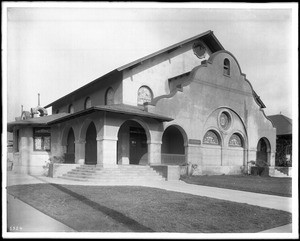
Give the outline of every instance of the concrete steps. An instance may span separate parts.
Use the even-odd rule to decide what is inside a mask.
[[[109,184],[116,184],[121,183],[119,184],[129,183],[127,184],[133,183],[138,184],[136,183],[151,182],[158,182],[165,181],[165,178],[164,178],[149,166],[127,165],[120,165],[115,168],[104,168],[98,167],[94,165],[83,165],[78,167],[59,177],[60,178],[75,181],[79,181],[96,183]]]
[[[273,174],[269,175],[272,177],[289,177],[289,175],[283,173],[275,169]]]

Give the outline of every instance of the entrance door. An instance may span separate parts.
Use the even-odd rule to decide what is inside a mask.
[[[67,150],[65,156],[65,163],[75,163],[75,138],[74,133],[72,127],[69,131],[67,139]]]
[[[147,137],[143,128],[134,127],[130,127],[130,164],[136,164],[136,165],[144,163],[145,165],[147,162]]]
[[[97,146],[96,135],[97,137],[95,125],[92,123],[91,123],[88,128],[86,134],[85,153],[85,164],[92,165],[98,164],[97,163]]]
[[[269,162],[269,145],[267,140],[263,138],[259,140],[257,148],[257,157],[256,164],[260,166],[268,166]]]

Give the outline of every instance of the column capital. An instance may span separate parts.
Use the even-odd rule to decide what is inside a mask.
[[[118,141],[118,139],[114,137],[102,136],[101,137],[97,137],[96,140],[99,141]]]
[[[86,142],[86,140],[82,139],[77,139],[79,140],[75,140],[74,143],[77,144],[85,144]]]
[[[152,144],[161,145],[162,143],[162,141],[147,141],[147,144]]]

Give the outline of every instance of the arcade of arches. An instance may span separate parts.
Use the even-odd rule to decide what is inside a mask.
[[[155,143],[151,139],[151,131],[145,122],[134,120],[121,120],[115,124],[116,136],[115,140],[108,140],[112,148],[115,144],[115,149],[111,148],[112,152],[110,162],[116,165],[153,165],[151,161],[151,155],[155,154],[157,163],[154,164],[168,165],[182,165],[187,164],[190,146],[189,141],[185,132],[180,126],[174,125],[170,125],[160,132],[160,139],[156,137],[159,142]],[[236,166],[237,169],[246,164],[250,158],[246,156],[246,149],[244,136],[236,132],[231,133],[226,140],[226,147],[220,132],[213,130],[207,130],[201,141],[201,163],[207,169],[201,168],[204,170],[224,166]],[[82,164],[91,165],[95,165],[102,161],[101,156],[99,157],[100,142],[107,141],[97,138],[97,129],[93,120],[89,123],[85,124],[86,128],[81,135],[82,141],[81,145],[84,146],[80,151],[76,150],[77,147],[75,137],[74,130],[71,126],[67,132],[65,156],[66,158],[66,163],[78,163],[76,156],[81,150]],[[259,140],[255,152],[257,164],[261,166],[265,166],[270,164],[271,148],[268,139],[264,137]],[[153,144],[157,147],[156,151],[151,150]],[[251,160],[255,159],[251,157]]]

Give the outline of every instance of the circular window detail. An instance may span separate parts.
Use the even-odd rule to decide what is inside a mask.
[[[231,123],[231,119],[229,114],[225,112],[222,112],[219,118],[219,123],[221,128],[225,130],[228,130],[230,126]]]
[[[201,59],[205,58],[206,49],[202,43],[195,43],[193,46],[193,51],[196,56]]]

